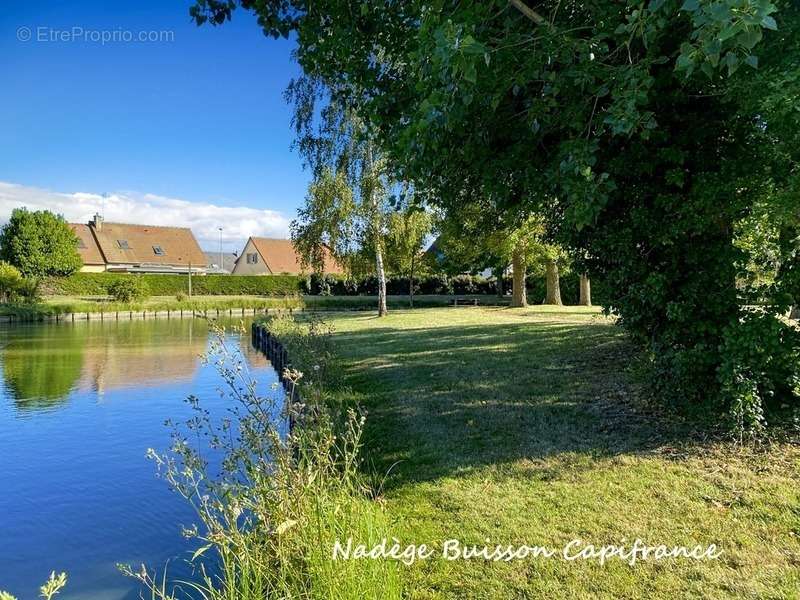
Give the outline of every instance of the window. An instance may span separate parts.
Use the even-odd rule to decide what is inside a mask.
[[[160,256],[164,256],[165,252],[161,246],[155,245],[157,246],[153,246],[153,250],[155,255]]]
[[[128,250],[130,248],[129,244],[127,240],[117,240],[117,243],[120,249]]]
[[[258,262],[258,254],[256,253],[247,253],[246,256],[246,260],[247,264],[257,264]]]

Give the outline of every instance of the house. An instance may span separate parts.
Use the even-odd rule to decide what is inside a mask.
[[[250,237],[241,253],[237,259],[232,273],[236,275],[301,274],[310,271],[302,267],[301,260],[290,240]],[[343,273],[344,269],[327,251],[324,266],[325,273]]]
[[[190,266],[192,272],[203,274],[207,271],[207,260],[190,229],[186,228],[116,223],[106,223],[100,215],[96,215],[88,224],[71,223],[70,226],[78,238],[78,252],[83,262],[82,272],[95,272],[188,273]]]
[[[237,253],[221,253],[217,251],[204,251],[206,258],[206,264],[208,273],[223,274],[230,274],[233,270],[237,257]]]

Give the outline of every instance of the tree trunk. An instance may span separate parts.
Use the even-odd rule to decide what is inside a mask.
[[[520,251],[515,250],[512,256],[512,278],[513,282],[512,287],[512,296],[511,307],[523,307],[527,306],[526,280],[526,266]]]
[[[546,263],[546,295],[545,304],[556,305],[562,305],[560,289],[560,281],[557,263],[553,260],[548,260]]]
[[[386,298],[386,279],[382,251],[379,243],[376,246],[376,268],[378,280],[378,316],[382,317],[388,314]]]
[[[386,298],[386,276],[384,266],[381,243],[381,218],[379,207],[378,198],[376,197],[374,185],[371,182],[368,191],[368,200],[372,211],[371,220],[371,225],[375,249],[376,269],[378,280],[378,316],[382,317],[388,314]],[[366,159],[368,172],[370,177],[374,176],[373,170],[372,147],[368,142],[366,152]]]
[[[409,280],[409,305],[412,309],[414,305],[414,285],[415,263],[415,257],[412,256],[411,261],[411,266]]]
[[[580,293],[579,304],[583,306],[592,306],[591,295],[591,287],[590,280],[587,274],[584,273],[580,275]]]

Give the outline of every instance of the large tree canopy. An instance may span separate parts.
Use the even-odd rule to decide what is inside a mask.
[[[475,198],[500,217],[505,228],[521,227],[533,214],[546,214],[569,247],[579,250],[591,268],[605,275],[612,293],[610,310],[647,350],[660,374],[661,393],[682,401],[719,400],[748,422],[760,423],[762,404],[797,396],[798,335],[777,317],[797,298],[797,204],[800,73],[798,69],[798,9],[793,3],[758,0],[543,1],[429,2],[258,0],[199,0],[191,12],[197,22],[224,23],[238,4],[257,13],[260,25],[269,36],[297,34],[297,57],[307,76],[324,87],[326,96],[353,106],[398,175],[415,186],[416,194],[457,220]],[[767,312],[747,309],[751,291],[737,286],[749,261],[740,226],[758,205],[777,231],[774,283],[758,292]],[[763,345],[758,353],[744,350],[751,339]]]
[[[9,221],[0,232],[0,258],[15,266],[25,277],[39,277],[49,275],[68,275],[80,269],[82,262],[77,250],[78,239],[63,218],[49,211],[37,211],[31,212],[23,208],[13,210]]]

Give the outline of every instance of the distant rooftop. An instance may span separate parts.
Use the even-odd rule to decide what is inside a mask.
[[[232,272],[235,262],[237,258],[237,254],[233,253],[222,253],[222,263],[220,266],[220,253],[217,251],[213,251],[205,250],[204,253],[207,259],[206,264],[210,272],[220,270],[228,273]]]

